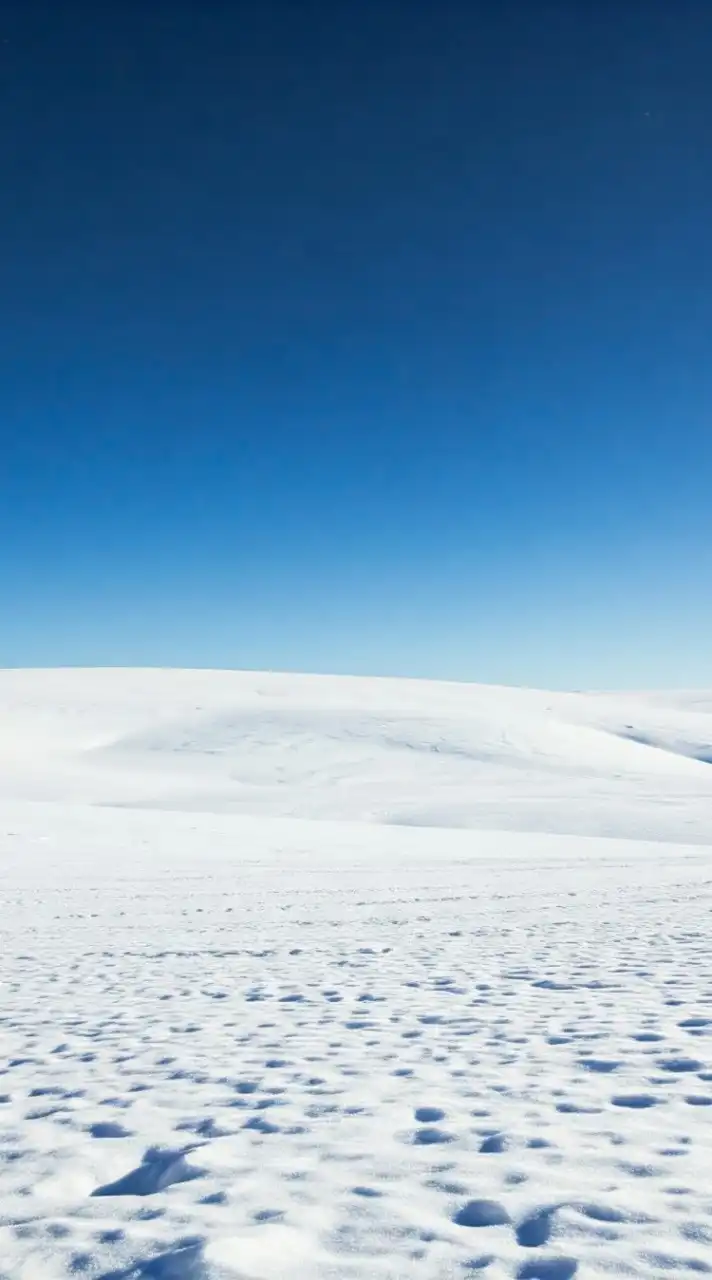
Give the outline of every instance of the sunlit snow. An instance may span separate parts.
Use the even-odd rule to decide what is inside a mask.
[[[712,693],[584,695],[406,681],[209,672],[0,671],[0,1280],[398,1280],[402,1279],[594,1280],[617,1276],[673,1280],[712,1272]]]

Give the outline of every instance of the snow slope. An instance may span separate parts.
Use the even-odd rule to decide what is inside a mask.
[[[677,1280],[712,1273],[712,955],[709,944],[712,897],[712,694],[574,695],[429,683],[205,672],[0,671],[0,1280],[450,1280],[482,1275],[487,1280]]]
[[[139,807],[428,826],[548,831],[708,842],[712,837],[712,694],[585,695],[428,682],[190,671],[67,671],[0,671],[0,797]]]

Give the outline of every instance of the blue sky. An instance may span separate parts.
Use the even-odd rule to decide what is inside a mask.
[[[277,2],[97,6],[7,6],[0,35],[7,126],[2,140],[1,263],[0,664],[228,666],[416,675],[557,686],[709,685],[712,623],[712,80],[712,7],[693,3],[560,4]]]

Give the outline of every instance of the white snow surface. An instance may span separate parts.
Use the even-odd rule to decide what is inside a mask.
[[[429,682],[196,671],[0,671],[0,1280],[368,1280],[468,1280],[560,1280],[623,1276],[668,1280],[712,1273],[712,693],[569,694]]]
[[[126,670],[0,671],[0,797],[103,805],[420,826],[556,832],[707,843],[712,840],[712,694],[585,695],[419,681],[205,671]]]

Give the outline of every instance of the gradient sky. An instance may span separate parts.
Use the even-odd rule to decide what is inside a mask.
[[[712,685],[712,3],[707,0],[558,0],[282,0],[87,3],[23,0],[0,10],[0,665],[191,665],[400,674],[556,686]]]

